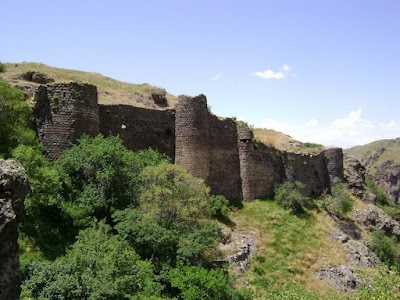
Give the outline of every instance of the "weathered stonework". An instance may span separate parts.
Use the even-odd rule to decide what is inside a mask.
[[[39,86],[34,96],[34,114],[36,121],[36,129],[39,137],[46,149],[46,156],[51,160],[58,158],[63,151],[67,149],[80,137],[84,134],[95,136],[99,133],[99,117],[97,97],[97,88],[91,84],[68,83],[56,83]]]
[[[14,161],[10,161],[0,160],[0,300],[13,300],[20,299],[20,294],[21,290],[20,286],[21,282],[19,267],[18,248],[17,239],[18,241],[18,222],[24,208],[24,200],[29,190],[28,180],[23,167],[18,163]]]
[[[202,94],[196,97],[180,96],[175,110],[142,108],[125,105],[97,105],[97,88],[89,84],[67,83],[54,83],[39,86],[34,96],[35,103],[34,110],[38,135],[45,147],[47,156],[54,161],[62,152],[67,149],[83,134],[94,136],[100,133],[106,135],[119,135],[127,148],[135,151],[152,148],[167,155],[194,176],[203,179],[211,189],[212,194],[220,194],[229,199],[240,199],[251,200],[268,196],[272,196],[276,185],[285,181],[301,181],[306,185],[302,192],[307,195],[317,195],[330,190],[330,185],[343,179],[343,157],[341,149],[337,148],[328,149],[317,154],[311,155],[283,152],[273,147],[254,140],[252,131],[243,123],[231,118],[219,118],[208,110],[206,97]]]
[[[126,147],[134,151],[151,148],[167,155],[173,160],[175,156],[175,112],[172,110],[154,110],[124,105],[99,105],[100,123],[100,131],[104,136],[113,135],[118,135],[122,140]]]

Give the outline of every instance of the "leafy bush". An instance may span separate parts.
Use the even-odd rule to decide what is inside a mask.
[[[96,217],[97,219],[110,218],[112,212],[118,209],[122,209],[130,205],[136,205],[139,186],[139,175],[142,168],[147,164],[152,165],[162,161],[158,154],[142,152],[138,155],[123,146],[121,140],[117,137],[105,137],[99,135],[94,138],[84,136],[80,139],[78,144],[65,151],[56,162],[56,165],[60,167],[68,176],[70,181],[71,192],[69,212],[73,215],[75,219],[83,221],[91,217]],[[145,156],[149,157],[149,161],[143,161]]]
[[[349,194],[344,188],[343,184],[337,184],[332,187],[332,195],[326,196],[324,200],[325,204],[325,209],[331,214],[341,218],[348,214],[353,209],[354,201]]]
[[[228,206],[229,202],[224,196],[220,195],[213,195],[209,197],[209,201],[211,209],[211,213],[213,217],[220,218],[226,218],[228,214],[229,210]]]
[[[66,256],[58,258],[54,262],[46,261],[38,261],[30,265],[29,279],[24,283],[34,297],[44,297],[49,300],[58,299],[126,299],[138,293],[158,295],[161,287],[155,282],[151,263],[142,260],[128,244],[110,233],[111,228],[102,221],[94,227],[81,231],[76,242]]]
[[[177,229],[182,230],[194,228],[198,224],[200,219],[210,217],[211,213],[209,202],[209,189],[202,180],[198,179],[187,173],[181,167],[171,164],[161,164],[154,167],[149,167],[143,170],[142,175],[140,196],[139,200],[141,209],[149,219],[162,226],[168,229]]]
[[[201,267],[179,265],[177,268],[171,269],[169,273],[171,284],[171,286],[179,289],[182,299],[186,300],[213,299],[211,300],[228,299],[229,288],[226,276],[221,271],[211,270],[207,270]]]
[[[378,231],[373,232],[372,237],[371,248],[381,260],[389,266],[396,267],[400,272],[400,246],[395,236],[389,237],[385,235],[383,231],[378,230]]]
[[[275,189],[275,195],[274,199],[280,206],[286,209],[291,209],[292,213],[297,215],[306,213],[306,209],[311,207],[313,203],[313,199],[302,195],[300,190],[306,186],[302,183],[297,181],[295,182],[286,182],[277,186]]]
[[[366,178],[365,182],[367,187],[372,193],[376,195],[376,203],[380,205],[387,206],[390,204],[390,200],[388,196],[387,196],[385,192],[379,185],[369,178]]]
[[[26,127],[32,120],[32,111],[25,100],[23,93],[6,82],[0,79],[0,153],[0,157],[4,157],[7,158],[11,156],[11,151],[20,144],[36,146],[38,145],[34,131]]]

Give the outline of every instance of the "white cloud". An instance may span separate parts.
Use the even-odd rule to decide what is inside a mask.
[[[272,119],[266,119],[256,127],[263,127],[277,130],[289,135],[298,140],[305,142],[311,142],[323,144],[327,146],[339,146],[345,148],[368,143],[376,140],[400,137],[400,123],[395,121],[379,122],[363,119],[361,109],[357,109],[347,114],[347,116],[333,120],[325,126],[320,124],[316,119],[312,119],[302,125],[293,124]]]
[[[223,75],[223,73],[219,73],[214,76],[208,79],[213,80],[217,80],[221,79],[221,78]]]
[[[306,127],[313,128],[317,126],[319,122],[319,121],[315,119],[312,119],[307,122],[306,123]]]
[[[284,64],[280,69],[279,71],[273,71],[272,69],[268,69],[264,71],[251,73],[254,75],[263,79],[272,79],[281,80],[286,78],[287,76],[287,74],[290,70],[290,66],[286,64]]]

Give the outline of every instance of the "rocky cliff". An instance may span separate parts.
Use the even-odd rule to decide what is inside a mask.
[[[10,161],[0,160],[0,300],[12,300],[20,298],[20,278],[18,252],[18,221],[23,211],[24,205],[24,199],[29,190],[27,177],[22,166],[14,161]]]

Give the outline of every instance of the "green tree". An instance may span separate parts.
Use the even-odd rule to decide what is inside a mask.
[[[154,167],[149,167],[143,170],[141,178],[141,191],[139,201],[141,209],[149,219],[162,226],[168,229],[177,229],[182,230],[194,228],[198,225],[200,220],[211,216],[211,210],[209,202],[209,189],[202,180],[198,179],[187,173],[181,167],[171,164],[161,164]]]
[[[127,243],[111,233],[111,228],[102,221],[93,227],[80,232],[77,241],[64,257],[60,257],[53,262],[45,261],[38,261],[30,265],[29,277],[24,284],[31,292],[34,297],[44,297],[49,300],[58,299],[89,299],[93,300],[116,299],[129,299],[137,294],[150,295],[159,295],[161,286],[156,283],[150,262],[141,260],[134,250]]]
[[[115,210],[122,209],[130,205],[136,206],[137,202],[139,182],[139,176],[141,169],[148,165],[155,165],[166,160],[154,151],[143,151],[137,154],[125,148],[118,137],[105,137],[99,135],[94,138],[83,136],[79,141],[79,143],[63,153],[55,163],[69,176],[71,187],[71,193],[69,210],[75,219],[83,221],[91,217],[95,217],[98,219],[107,218],[109,219]]]
[[[25,100],[23,93],[0,78],[0,157],[4,157],[7,158],[11,156],[11,150],[21,144],[38,146],[37,145],[34,131],[27,127],[32,121],[32,111]]]

